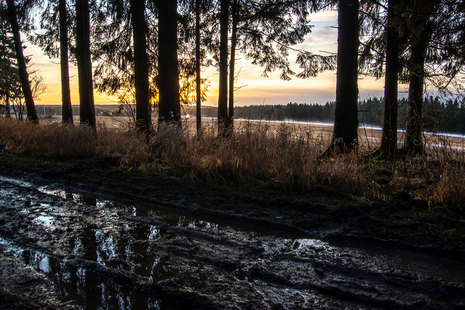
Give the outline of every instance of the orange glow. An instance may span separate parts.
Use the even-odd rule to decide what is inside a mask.
[[[235,92],[235,104],[240,106],[245,105],[274,104],[285,104],[289,102],[306,103],[324,103],[335,100],[336,79],[335,72],[324,72],[317,77],[303,80],[295,77],[290,81],[286,82],[279,79],[280,72],[271,73],[267,78],[262,77],[262,68],[250,65],[250,61],[239,56],[235,67],[240,71],[235,87],[246,86]],[[310,18],[315,26],[304,42],[296,47],[296,49],[304,49],[316,53],[336,52],[337,30],[333,28],[337,23],[337,11],[326,11],[314,14]],[[52,61],[42,54],[41,49],[30,44],[24,53],[32,55],[33,68],[38,69],[40,74],[44,77],[47,88],[47,92],[35,103],[40,104],[61,104],[60,68],[58,59]],[[368,77],[363,77],[359,80],[360,96],[361,100],[371,96],[382,96],[384,83],[383,79],[378,80]],[[201,104],[217,106],[218,80],[218,71],[214,68],[207,68],[202,74],[202,78],[207,78],[210,83],[207,94],[207,100]],[[77,75],[77,68],[70,64],[70,79],[72,104],[78,105],[79,101]],[[94,92],[95,104],[117,104],[117,98]],[[291,67],[296,73],[300,72],[300,68],[294,64],[295,54],[290,54]],[[190,100],[195,100],[195,90],[191,89],[188,96]]]

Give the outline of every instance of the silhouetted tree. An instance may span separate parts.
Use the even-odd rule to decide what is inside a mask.
[[[391,157],[396,154],[397,148],[397,134],[398,92],[399,50],[399,36],[395,21],[395,10],[400,1],[398,0],[388,0],[388,6],[386,32],[386,49],[385,78],[384,101],[384,107],[383,130],[380,148],[380,153],[385,155],[387,157]]]
[[[380,147],[371,155],[376,156],[391,157],[396,154],[397,150],[398,103],[398,91],[400,60],[399,61],[401,38],[399,37],[401,18],[400,0],[388,0],[379,2],[372,6],[370,11],[365,18],[364,33],[369,39],[362,43],[361,62],[366,72],[367,73],[379,78],[384,74],[385,81],[384,96],[383,132]]]
[[[236,75],[235,69],[236,53],[241,53],[246,59],[250,59],[254,65],[259,65],[263,67],[263,76],[267,77],[269,73],[278,69],[282,70],[281,79],[288,80],[294,73],[290,68],[288,57],[292,46],[303,41],[305,36],[311,29],[308,19],[309,12],[317,6],[310,7],[315,1],[294,0],[290,1],[277,0],[269,1],[258,1],[254,2],[239,0],[221,1],[221,24],[224,31],[220,31],[220,41],[225,43],[220,45],[220,76],[219,111],[220,117],[227,121],[222,125],[229,126],[233,125],[235,83]],[[323,66],[309,74],[308,64],[315,65],[319,60],[310,54],[300,50],[299,63],[306,71],[307,76],[314,76]],[[221,70],[226,71],[228,66],[225,62],[229,62],[229,84],[227,76],[221,77]],[[230,34],[231,42],[230,47],[227,47],[226,30]],[[229,60],[222,60],[221,53],[227,58],[229,53]],[[227,104],[229,94],[229,112]],[[298,76],[305,77],[305,73]],[[332,61],[327,61],[327,66]],[[334,56],[328,58],[334,60]]]
[[[201,43],[200,20],[200,13],[201,15],[200,8],[201,0],[195,0],[195,14],[196,14],[195,18],[196,24],[195,34],[196,38],[196,50],[195,54],[196,60],[196,124],[197,132],[201,131],[201,102],[202,98],[201,91]]]
[[[23,49],[20,34],[20,29],[17,18],[16,8],[14,0],[7,0],[8,11],[8,15],[11,27],[13,34],[18,68],[23,92],[26,105],[27,113],[27,120],[34,122],[38,122],[38,118],[35,107],[31,88],[24,55],[23,54]]]
[[[429,87],[434,86],[438,91],[450,93],[448,89],[451,85],[460,84],[457,80],[457,75],[463,67],[463,45],[459,42],[464,28],[463,2],[454,0],[402,1],[388,1],[376,1],[374,8],[379,7],[388,12],[388,18],[376,11],[365,13],[372,23],[364,28],[364,37],[370,38],[363,43],[362,59],[365,65],[369,58],[368,73],[380,78],[385,73],[386,84],[385,89],[386,110],[385,114],[382,143],[380,149],[374,153],[394,154],[397,145],[396,122],[398,123],[396,110],[397,106],[393,99],[397,100],[397,87],[398,81],[409,84],[408,117],[407,115],[408,130],[405,148],[409,153],[423,153],[422,128],[425,121],[423,114],[423,94],[427,80]],[[387,68],[383,73],[383,63]]]
[[[411,0],[406,3],[405,17],[409,17],[405,27],[410,31],[410,58],[407,66],[410,79],[409,84],[409,89],[407,121],[405,149],[408,153],[419,154],[424,153],[424,143],[422,139],[423,122],[423,102],[425,83],[425,79],[441,91],[446,91],[461,71],[464,65],[463,46],[460,42],[460,38],[464,30],[463,26],[465,18],[462,1],[452,1],[437,0],[419,1]]]
[[[359,0],[339,0],[338,5],[338,37],[337,60],[336,110],[335,111],[334,130],[331,144],[323,155],[326,156],[336,150],[340,152],[351,150],[358,145],[358,111],[357,107],[358,99],[358,59],[359,37]]]
[[[229,95],[228,124],[229,130],[233,130],[234,120],[233,122],[234,114],[234,88],[236,75],[235,74],[236,51],[237,43],[237,36],[239,20],[239,0],[232,0],[231,9],[232,20],[230,57],[229,64]]]
[[[229,13],[229,0],[221,0],[220,23],[220,46],[219,69],[219,85],[218,108],[218,127],[220,135],[224,133],[228,125],[228,108],[227,110],[228,98],[227,96],[228,92],[227,86],[228,68],[228,35]]]
[[[412,23],[411,25],[416,31],[412,33],[411,53],[409,66],[410,72],[410,77],[407,116],[407,123],[405,149],[410,152],[418,154],[424,151],[422,136],[422,117],[423,95],[425,72],[425,62],[427,46],[431,35],[431,26],[428,21],[429,17],[424,12],[420,12],[420,2],[413,0],[411,8],[413,13],[410,17]],[[426,3],[421,3],[422,7]]]
[[[93,78],[91,57],[90,48],[90,13],[88,0],[75,0],[76,20],[76,55],[78,70],[79,93],[80,97],[80,122],[94,128],[96,127],[93,86]]]
[[[69,48],[71,44],[69,33],[70,29],[74,29],[74,16],[72,16],[72,10],[68,9],[66,0],[55,0],[51,1],[47,1],[43,10],[40,5],[37,5],[37,10],[42,10],[41,14],[41,32],[35,34],[30,36],[30,40],[35,44],[41,47],[44,54],[51,58],[59,58],[60,62],[62,101],[62,123],[73,123],[73,114],[70,91],[69,74]]]
[[[59,0],[59,9],[60,31],[60,59],[61,77],[62,99],[62,122],[72,124],[73,122],[73,115],[71,99],[70,91],[69,74],[69,67],[68,44],[68,30],[67,13],[67,9],[66,0]]]
[[[143,131],[150,129],[151,125],[151,109],[149,91],[149,73],[147,59],[146,34],[145,2],[146,0],[130,0],[132,17],[131,18],[133,29],[134,53],[134,69],[135,81],[136,103],[136,128]]]
[[[159,34],[158,43],[158,71],[159,77],[158,81],[159,85],[159,122],[172,121],[181,126],[179,90],[178,62],[177,53],[177,1],[169,0],[158,0],[159,19],[158,30]]]
[[[17,97],[22,93],[21,86],[21,82],[19,78],[19,72],[17,66],[16,55],[14,41],[10,33],[11,28],[8,21],[6,11],[1,2],[0,5],[0,42],[3,42],[0,46],[0,99],[4,103],[5,114],[7,118],[11,118],[10,112],[12,100]]]

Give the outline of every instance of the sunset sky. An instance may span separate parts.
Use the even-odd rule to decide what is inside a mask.
[[[335,100],[336,71],[326,72],[315,78],[303,79],[293,77],[291,81],[286,82],[279,79],[280,72],[274,72],[266,78],[261,77],[262,68],[258,66],[252,66],[249,61],[241,57],[235,67],[241,71],[236,85],[248,85],[235,93],[236,105],[285,104],[289,102],[306,103],[324,103]],[[327,11],[311,15],[311,22],[314,26],[312,33],[307,36],[306,41],[294,48],[304,49],[314,53],[331,52],[336,52],[337,46],[337,11]],[[45,79],[48,91],[35,104],[61,104],[60,68],[58,59],[51,60],[42,54],[40,48],[27,43],[26,55],[31,55],[34,66]],[[359,84],[360,92],[360,99],[383,95],[383,80],[376,80],[370,77],[360,76]],[[217,106],[218,79],[216,69],[209,68],[204,71],[203,75],[208,78],[211,84],[208,94],[208,99],[204,104]],[[71,86],[72,104],[79,104],[77,77],[77,68],[70,65]],[[116,104],[115,99],[103,94],[95,93],[95,104]],[[295,72],[301,72],[295,63],[295,55],[291,55],[291,63]],[[401,85],[399,91],[404,91]]]

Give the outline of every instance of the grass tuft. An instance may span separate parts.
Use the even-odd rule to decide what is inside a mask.
[[[450,146],[447,141],[441,140],[443,147],[430,147],[426,155],[419,157],[409,157],[391,161],[380,161],[364,157],[374,146],[362,144],[359,149],[347,154],[335,155],[325,160],[320,160],[319,156],[330,142],[331,134],[316,130],[311,126],[300,126],[289,124],[282,124],[244,122],[239,124],[232,135],[226,138],[218,137],[214,126],[206,127],[199,135],[186,125],[184,130],[168,125],[161,125],[154,134],[148,135],[129,129],[109,129],[101,126],[95,134],[89,127],[76,125],[44,124],[35,125],[18,121],[2,119],[0,123],[0,143],[9,153],[60,159],[91,158],[106,158],[126,169],[136,168],[145,173],[180,176],[212,183],[233,183],[272,187],[286,192],[314,190],[323,186],[332,188],[338,191],[369,199],[390,201],[395,196],[401,193],[411,199],[420,199],[437,208],[445,206],[463,210],[465,203],[465,192],[461,189],[465,182],[464,151]]]

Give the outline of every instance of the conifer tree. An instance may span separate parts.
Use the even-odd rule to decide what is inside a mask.
[[[76,20],[76,55],[78,70],[79,91],[80,103],[80,122],[94,128],[96,127],[95,111],[93,89],[93,77],[90,47],[90,13],[88,0],[75,0]]]
[[[341,152],[349,151],[358,146],[358,110],[357,106],[358,100],[358,65],[359,33],[359,0],[338,0],[338,37],[337,60],[336,102],[333,137],[331,144],[322,155],[323,157],[328,156],[334,151]]]
[[[35,123],[38,122],[38,118],[35,107],[33,97],[26,65],[26,61],[23,53],[23,49],[20,34],[20,27],[18,23],[17,16],[16,6],[13,0],[7,0],[8,15],[13,35],[16,55],[18,68],[27,111],[27,120]]]
[[[10,118],[11,102],[16,98],[20,96],[22,92],[20,79],[19,78],[19,73],[16,60],[16,55],[14,41],[10,33],[11,28],[8,21],[6,13],[2,5],[0,8],[0,42],[3,42],[0,46],[0,99],[4,106],[5,114],[7,118]]]
[[[64,123],[73,124],[73,114],[70,91],[69,73],[68,36],[68,28],[67,9],[66,0],[59,0],[59,5],[60,35],[60,58],[61,78],[62,100],[62,122]]]
[[[42,9],[39,4],[37,8],[42,10],[40,23],[41,27],[41,31],[30,36],[30,40],[35,44],[42,48],[43,53],[50,58],[60,58],[61,85],[62,103],[62,123],[73,123],[73,113],[71,100],[69,76],[69,62],[75,58],[69,52],[70,45],[74,48],[70,34],[75,25],[72,10],[68,10],[68,5],[66,0],[49,0]]]
[[[169,0],[158,0],[159,17],[158,24],[158,52],[158,71],[159,77],[158,81],[159,89],[159,122],[173,122],[181,126],[180,104],[179,91],[179,82],[177,48],[177,1]]]
[[[145,0],[131,0],[131,18],[133,30],[134,60],[134,67],[136,102],[136,128],[143,131],[149,130],[151,127],[151,109],[149,91],[149,72],[147,60],[146,33],[145,2]]]

